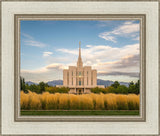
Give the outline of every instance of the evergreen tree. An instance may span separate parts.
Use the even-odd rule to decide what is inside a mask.
[[[139,94],[140,90],[139,92],[140,88],[140,80],[138,80],[136,84],[135,82],[135,91],[136,89],[135,93],[138,94]]]
[[[20,92],[22,89],[22,77],[20,77]]]
[[[20,77],[20,92],[22,90],[26,93],[28,93],[28,90],[26,89],[25,80],[23,77]]]

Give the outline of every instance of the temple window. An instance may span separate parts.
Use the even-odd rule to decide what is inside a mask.
[[[81,81],[79,81],[79,85],[81,86]]]

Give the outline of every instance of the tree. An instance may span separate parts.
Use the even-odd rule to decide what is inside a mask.
[[[132,80],[129,84],[129,86],[134,85],[134,82]]]
[[[138,94],[139,94],[140,86],[140,80],[138,80],[135,84],[135,89],[136,89],[135,93]]]
[[[20,77],[20,89],[24,91],[26,93],[28,93],[28,90],[26,89],[25,80],[23,77]]]
[[[94,87],[96,88],[92,88],[91,91],[93,93],[99,93],[97,94],[102,93],[104,92],[104,89],[102,88]]]
[[[128,88],[128,92],[131,93],[135,93],[136,91],[135,85],[133,84],[134,85],[130,85]]]
[[[116,92],[116,88],[112,87],[113,86],[108,86],[106,89],[108,93],[115,93]]]
[[[120,85],[118,81],[115,81],[111,86],[115,88],[116,88]]]
[[[45,92],[54,93],[68,93],[70,89],[67,87],[59,87],[47,86],[49,87],[45,87]]]
[[[40,82],[39,85],[40,89],[40,93],[43,93],[45,90],[45,86],[47,85],[43,82]]]
[[[22,81],[22,77],[20,77],[20,91],[24,89],[22,89],[23,82]]]
[[[128,89],[129,89],[129,93],[139,94],[139,88],[140,90],[139,86],[140,88],[140,84],[139,79],[134,85],[133,81],[130,83]]]
[[[25,79],[23,77],[22,82],[22,90],[25,91],[26,90],[25,87]]]
[[[128,94],[128,88],[124,85],[119,85],[116,90],[117,93],[126,94]]]
[[[39,85],[38,85],[33,84],[29,86],[29,90],[33,92],[40,93],[40,89]]]

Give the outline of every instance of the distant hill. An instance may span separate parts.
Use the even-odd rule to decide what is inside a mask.
[[[114,82],[115,81],[105,80],[97,79],[97,85],[103,85],[107,87],[107,86],[111,86]],[[119,81],[120,85],[124,85],[128,87],[129,85],[129,83],[127,82],[120,82]]]
[[[100,85],[109,86],[115,82],[109,80],[105,80],[97,79],[97,85]]]
[[[29,81],[24,82],[29,85],[29,86],[34,84],[37,85],[39,84]]]
[[[103,85],[107,87],[108,86],[109,86],[114,83],[114,81],[106,80],[97,79],[97,85]],[[63,85],[63,80],[52,80],[54,81],[49,81],[47,82],[49,86]],[[129,83],[127,82],[118,82],[122,85],[124,85],[128,87],[129,85]],[[38,84],[30,81],[26,81],[27,84],[28,82],[28,85],[36,84],[36,85]]]
[[[63,85],[63,80],[55,80],[47,82],[49,86],[50,86]]]

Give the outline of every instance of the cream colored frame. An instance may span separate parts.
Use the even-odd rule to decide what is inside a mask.
[[[143,116],[144,115],[143,118],[138,118],[138,120],[137,119],[136,120],[131,120],[129,119],[129,120],[125,120],[124,119],[122,120],[120,119],[120,120],[113,119],[113,120],[111,119],[111,120],[106,120],[104,121],[105,122],[105,121],[109,121],[110,122],[110,121],[113,121],[113,122],[116,121],[116,122],[118,121],[118,122],[124,121],[124,122],[127,121],[130,122],[130,121],[145,121],[145,115],[146,113],[144,112]],[[32,119],[28,119],[26,118],[26,120],[23,119],[23,118],[20,119],[19,117],[17,118],[17,116],[16,115],[20,114],[17,111],[15,111],[15,121],[22,121],[23,122],[23,121],[31,121],[32,122],[32,121],[39,121],[37,119],[33,120],[33,118]],[[17,72],[17,70],[15,71],[15,76],[16,76],[15,85],[18,90],[18,84],[17,84],[18,82],[17,82],[18,74],[16,73]],[[140,0],[140,1],[155,1],[155,2],[160,2],[158,0]],[[126,2],[127,1],[127,2],[131,2],[129,0],[117,0],[117,1],[120,1],[120,2]],[[92,121],[95,121],[98,122],[103,120],[87,120],[87,122],[91,121],[92,122]],[[144,98],[142,98],[144,102],[144,105],[143,107],[145,112],[145,97]],[[145,62],[145,53],[144,56],[142,58],[143,60],[142,63]],[[159,128],[159,131],[157,135],[155,135],[155,136],[159,136],[160,135],[160,128]],[[15,15],[15,23],[17,21],[16,19],[19,15]],[[45,121],[46,122],[46,121],[49,122],[50,121],[45,119],[44,120],[43,119],[41,120],[42,122]],[[15,39],[15,46],[17,44],[18,45],[18,41]],[[61,119],[55,120],[54,121],[59,122],[60,121],[60,122],[62,121]],[[17,56],[15,56],[16,58],[15,58],[15,62],[17,62],[18,59]],[[55,0],[47,0],[47,1],[45,1],[46,3],[47,1],[55,1]],[[15,65],[15,67],[16,69],[20,69],[17,67],[17,65]],[[17,107],[16,107],[16,101],[15,101],[15,109],[17,109]],[[79,121],[83,121],[83,120],[80,120],[78,119],[78,120],[74,120],[79,122]],[[25,0],[25,1],[34,1],[34,0]],[[41,2],[45,2],[40,0],[35,0],[35,1],[41,1]],[[141,41],[144,40],[143,43],[145,43],[145,39],[142,39]],[[17,30],[15,29],[15,36],[17,32],[16,32]],[[152,134],[147,134],[151,136],[154,136]],[[145,81],[145,77],[143,76],[143,78],[144,78],[143,81]],[[17,98],[16,93],[15,93],[15,98]],[[4,0],[6,1],[9,2],[10,0]],[[116,2],[116,0],[110,0]],[[17,53],[17,50],[15,50],[15,53]],[[160,99],[159,99],[159,105],[160,105]],[[160,111],[159,111],[159,117],[160,117]],[[160,34],[159,34],[159,39],[160,39]],[[0,108],[1,108],[1,103],[0,103]],[[159,119],[159,124],[160,124],[160,119]],[[97,0],[93,0],[93,1],[97,1]],[[65,15],[65,19],[67,16]],[[69,120],[65,120],[65,121],[69,121]],[[145,16],[144,15],[141,15],[144,16],[145,19]],[[16,1],[16,0],[13,0],[13,1]],[[107,1],[107,0],[104,0],[104,1]],[[144,70],[145,70],[145,67],[144,67]],[[1,84],[0,84],[0,87],[1,87]],[[70,121],[73,121],[73,120],[70,120]],[[112,136],[111,134],[110,136]],[[23,1],[23,0],[20,1]],[[136,1],[136,0],[133,0]],[[17,36],[16,36],[17,39]],[[1,57],[0,57],[1,60]],[[145,83],[145,82],[142,82]],[[120,16],[118,15],[118,16]],[[146,20],[144,19],[144,20]],[[18,25],[16,24],[16,25]],[[16,89],[15,90],[16,91]],[[141,119],[139,120],[139,119]],[[63,1],[63,0],[62,0]],[[65,1],[65,0],[64,0]],[[83,1],[83,0],[82,0]],[[84,0],[85,1],[85,0]],[[103,1],[103,0],[102,0]],[[138,1],[139,2],[139,1]],[[0,3],[1,4],[1,3]],[[30,16],[30,15],[29,15]],[[36,15],[37,16],[37,15]],[[145,30],[145,29],[144,29]],[[142,31],[141,31],[142,32]],[[0,39],[1,40],[1,39]],[[144,44],[145,45],[145,44]],[[1,49],[1,48],[0,48]],[[1,50],[0,50],[1,51]],[[19,53],[19,52],[18,52]],[[160,61],[159,61],[160,62]],[[141,64],[142,65],[142,64]],[[1,67],[0,67],[1,68]],[[160,67],[159,67],[160,68]],[[2,78],[2,77],[1,77]],[[145,93],[145,92],[144,92]],[[0,113],[1,114],[1,113]],[[53,121],[53,120],[52,120]],[[63,121],[64,121],[64,120]],[[158,125],[159,126],[159,125]],[[0,127],[1,128],[1,127]],[[107,134],[106,134],[107,135]],[[145,134],[144,134],[145,135]],[[45,136],[45,135],[44,135]],[[113,136],[114,136],[114,135]]]

